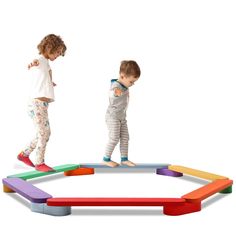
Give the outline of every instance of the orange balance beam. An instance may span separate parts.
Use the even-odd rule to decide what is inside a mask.
[[[94,174],[94,168],[77,168],[77,169],[65,171],[64,174],[66,176],[72,176],[83,175],[87,175]]]
[[[218,179],[204,186],[189,193],[182,196],[182,198],[186,199],[189,202],[197,202],[201,201],[214,194],[227,188],[228,187],[232,186],[233,182],[232,180],[226,179]]]

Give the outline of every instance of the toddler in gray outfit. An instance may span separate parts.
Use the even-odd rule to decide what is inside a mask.
[[[119,77],[120,78],[111,80],[111,84],[109,98],[109,105],[106,114],[106,121],[109,132],[109,140],[106,147],[105,154],[103,158],[104,164],[111,167],[115,167],[119,165],[119,164],[111,160],[111,156],[117,144],[120,142],[121,164],[129,166],[135,166],[135,164],[128,159],[128,146],[129,136],[126,117],[126,112],[128,104],[129,98],[129,89],[139,78],[141,73],[140,69],[138,65],[135,61],[129,60],[131,61],[122,61],[120,66]]]

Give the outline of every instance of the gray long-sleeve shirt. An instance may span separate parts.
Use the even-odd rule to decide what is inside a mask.
[[[112,81],[111,79],[111,85],[109,95],[109,105],[106,114],[106,119],[111,118],[122,120],[126,118],[126,111],[128,106],[129,96],[129,89],[117,81],[117,79],[113,79]],[[119,96],[116,96],[114,90],[116,89],[114,88],[119,88],[122,92],[123,93]]]

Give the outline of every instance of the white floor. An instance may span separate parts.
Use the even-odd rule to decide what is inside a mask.
[[[53,80],[57,84],[55,91],[56,101],[49,106],[49,116],[52,134],[45,155],[46,164],[54,166],[65,164],[97,163],[102,160],[108,136],[105,120],[105,113],[107,108],[110,79],[118,78],[120,61],[132,59],[139,63],[142,73],[140,79],[130,90],[130,97],[127,115],[130,136],[129,155],[130,160],[139,163],[167,163],[185,166],[226,176],[235,180],[236,134],[236,33],[235,29],[236,15],[236,1],[202,0],[195,1],[185,0],[89,0],[84,1],[68,0],[41,0],[36,2],[28,0],[9,0],[0,2],[1,39],[0,120],[0,177],[31,170],[15,160],[16,156],[24,147],[33,133],[34,129],[26,110],[29,84],[27,65],[38,55],[37,45],[44,36],[50,33],[61,35],[68,48],[66,55],[51,63]],[[120,208],[106,207],[73,208],[71,215],[64,217],[54,217],[30,212],[28,202],[14,194],[0,193],[1,230],[9,235],[40,236],[44,235],[123,236],[149,235],[210,236],[236,235],[235,216],[236,203],[235,192],[228,195],[216,195],[203,202],[201,212],[174,217],[163,215],[161,207]],[[189,177],[177,179],[160,176],[149,173],[99,173],[92,176],[67,177],[61,176],[32,180],[33,183],[54,196],[113,196],[178,197],[204,184]],[[119,152],[117,147],[112,158],[119,162]],[[30,157],[35,161],[35,153]]]

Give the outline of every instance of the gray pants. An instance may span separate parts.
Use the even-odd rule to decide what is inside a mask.
[[[129,135],[128,130],[127,123],[126,119],[121,120],[108,117],[107,117],[106,121],[109,132],[109,140],[106,147],[105,156],[110,158],[115,148],[119,141],[120,141],[120,149],[121,157],[128,157],[128,147]]]

